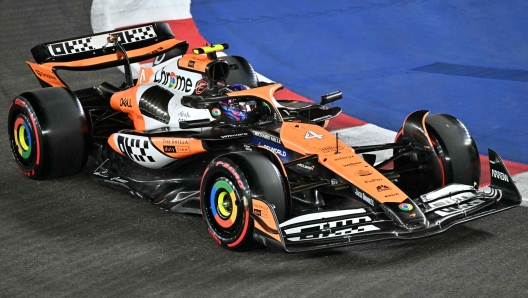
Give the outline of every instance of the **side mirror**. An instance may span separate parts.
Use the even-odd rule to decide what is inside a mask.
[[[332,102],[342,99],[342,91],[337,91],[335,92],[334,92],[321,96],[321,100],[320,105],[325,105]]]

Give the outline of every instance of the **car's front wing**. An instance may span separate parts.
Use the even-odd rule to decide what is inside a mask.
[[[402,222],[386,205],[378,209],[385,211],[376,212],[370,208],[362,208],[311,213],[295,217],[281,223],[277,222],[272,206],[261,200],[257,200],[257,210],[254,203],[252,216],[255,220],[255,229],[254,236],[255,240],[269,247],[290,252],[296,252],[323,249],[389,239],[415,239],[430,236],[443,232],[456,225],[516,207],[522,202],[522,198],[512,179],[499,156],[490,150],[491,184],[489,188],[478,190],[470,186],[458,184],[451,184],[413,200],[411,209],[407,210],[412,217],[413,208],[419,208],[417,218],[424,215],[419,221],[413,221]]]

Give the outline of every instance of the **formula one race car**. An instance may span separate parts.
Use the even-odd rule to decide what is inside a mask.
[[[23,174],[32,179],[48,179],[77,173],[83,169],[89,156],[94,158],[98,167],[91,175],[98,183],[124,190],[174,212],[202,214],[209,233],[218,244],[233,250],[245,250],[257,243],[273,248],[293,252],[335,247],[385,239],[413,239],[440,233],[455,225],[518,206],[521,202],[521,196],[500,157],[490,149],[491,186],[487,191],[479,190],[480,164],[477,146],[465,126],[457,119],[449,115],[415,111],[408,116],[393,143],[356,147],[350,147],[324,128],[328,121],[341,113],[341,108],[324,106],[341,98],[341,92],[336,92],[323,96],[320,104],[275,99],[274,94],[283,85],[259,82],[250,64],[240,56],[221,56],[216,52],[228,49],[228,44],[207,45],[187,53],[188,43],[175,39],[167,24],[152,23],[135,27],[38,45],[31,50],[37,63],[27,62],[44,88],[19,94],[9,108],[8,127],[11,147],[16,162]],[[124,65],[125,82],[119,87],[104,82],[98,87],[73,91],[56,75],[58,69],[85,70],[106,68]],[[153,67],[141,67],[136,81],[131,74],[131,63],[154,58]],[[373,151],[392,150],[393,157],[377,162]]]

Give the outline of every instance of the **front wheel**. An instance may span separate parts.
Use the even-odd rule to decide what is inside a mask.
[[[425,130],[431,142],[434,154],[428,157],[427,162],[417,163],[407,156],[401,157],[394,162],[395,169],[400,170],[415,166],[420,166],[420,170],[416,171],[403,172],[398,180],[397,185],[408,195],[413,198],[419,197],[420,195],[437,189],[451,183],[455,183],[464,184],[477,187],[480,181],[480,160],[478,150],[474,140],[466,127],[461,121],[454,117],[446,114],[432,114],[425,117]],[[407,137],[402,134],[402,130],[400,130],[396,137],[395,143],[403,143]],[[420,147],[428,148],[430,144],[415,144]],[[394,153],[397,154],[401,149],[396,149]]]
[[[253,213],[253,198],[266,201],[272,208],[278,223],[283,222],[289,216],[291,203],[283,177],[274,164],[261,153],[253,151],[243,151],[241,152],[233,152],[216,158],[210,162],[203,175],[201,187],[201,209],[204,220],[210,234],[217,243],[228,249],[238,251],[248,250],[253,247],[254,220],[251,216],[260,216]]]
[[[218,244],[226,248],[233,250],[246,250],[252,247],[253,221],[250,217],[251,197],[250,188],[246,177],[240,168],[231,159],[221,157],[215,159],[206,170],[202,179],[201,194],[201,208],[204,220],[209,233]]]

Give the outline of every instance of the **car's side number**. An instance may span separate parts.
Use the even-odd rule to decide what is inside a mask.
[[[314,131],[307,131],[304,138],[308,140],[309,139],[315,138],[319,139],[323,139],[323,135],[315,133]]]

